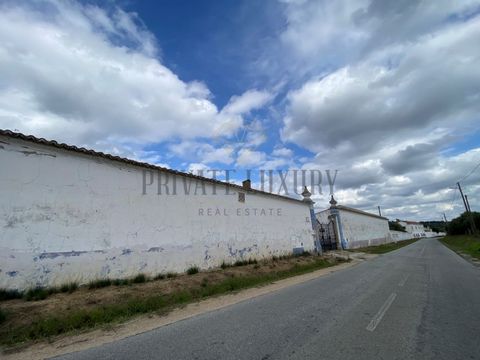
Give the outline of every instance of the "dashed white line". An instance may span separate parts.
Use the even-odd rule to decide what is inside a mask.
[[[426,247],[425,244],[421,251],[420,256],[421,257],[423,257],[425,250]]]
[[[383,317],[395,299],[397,295],[396,293],[392,293],[385,302],[380,309],[377,314],[373,317],[371,321],[366,328],[366,330],[373,332],[379,324],[381,321]]]
[[[408,279],[410,275],[411,274],[407,274],[403,279],[402,278],[398,284],[398,286],[403,287]]]

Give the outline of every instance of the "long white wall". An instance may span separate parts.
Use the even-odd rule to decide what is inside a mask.
[[[390,237],[389,232],[388,220],[365,215],[345,210],[339,210],[340,218],[343,234],[348,249],[377,245],[388,242]]]
[[[205,269],[217,266],[223,261],[232,262],[237,259],[260,258],[291,252],[293,248],[302,246],[307,250],[313,250],[313,239],[308,206],[301,202],[247,192],[245,202],[239,202],[236,190],[230,190],[231,195],[225,195],[224,185],[216,185],[216,194],[213,194],[213,184],[170,174],[170,185],[175,178],[177,185],[177,195],[157,194],[157,172],[151,180],[149,170],[142,167],[11,138],[0,135],[0,288],[26,289],[36,286],[51,286],[73,281],[84,283],[97,278],[124,278],[140,273],[153,274],[170,271],[183,272],[190,266],[195,265]],[[184,181],[191,186],[191,193],[197,186],[197,194],[185,194]],[[206,188],[203,196],[202,183]]]
[[[408,240],[414,238],[413,234],[406,232],[391,230],[390,231],[391,241],[394,242]]]

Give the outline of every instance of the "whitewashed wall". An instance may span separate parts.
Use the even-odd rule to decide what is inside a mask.
[[[24,289],[36,286],[51,286],[73,281],[84,283],[97,278],[118,278],[129,277],[139,273],[154,274],[170,271],[183,272],[193,264],[205,269],[217,266],[223,261],[232,262],[238,259],[259,258],[291,252],[294,247],[302,246],[307,250],[313,250],[313,240],[308,206],[302,202],[278,198],[266,195],[247,193],[245,203],[238,202],[237,194],[225,195],[225,187],[217,185],[217,195],[212,195],[212,183],[203,182],[207,195],[186,195],[183,190],[183,176],[175,176],[178,182],[177,195],[158,195],[156,184],[146,187],[147,194],[142,196],[143,167],[123,163],[1,136],[0,145],[0,288]],[[254,209],[266,209],[266,215],[253,215]]]
[[[407,232],[398,231],[392,230],[390,230],[391,241],[394,242],[408,240],[414,238],[412,234]]]
[[[349,249],[377,245],[388,242],[390,238],[388,220],[365,215],[345,210],[340,209],[339,212],[344,239]]]

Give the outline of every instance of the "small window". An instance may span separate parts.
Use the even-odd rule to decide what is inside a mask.
[[[245,201],[245,193],[241,192],[238,192],[238,201],[244,203]]]

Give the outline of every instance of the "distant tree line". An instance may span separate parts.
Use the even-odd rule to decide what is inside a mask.
[[[447,226],[445,222],[443,221],[422,221],[424,222],[420,222],[425,226],[423,227],[429,227],[432,231],[437,233],[442,232],[447,232]]]
[[[466,211],[459,216],[460,217],[455,218],[448,223],[447,230],[448,235],[456,235],[471,234],[471,221],[470,216],[472,216],[475,223],[477,229],[480,229],[480,212],[471,212],[469,215]]]

